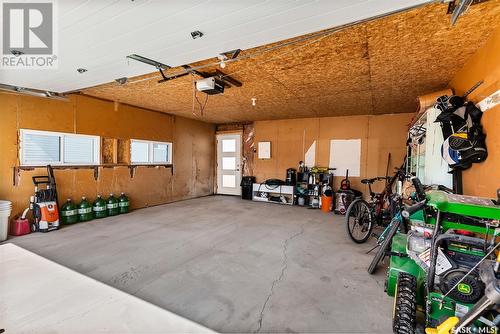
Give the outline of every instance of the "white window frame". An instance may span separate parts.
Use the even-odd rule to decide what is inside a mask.
[[[131,165],[168,165],[172,164],[173,156],[173,146],[172,142],[151,141],[147,140],[135,139],[130,139],[130,153]],[[148,162],[136,162],[132,161],[132,142],[144,143],[148,144]],[[154,144],[168,145],[168,154],[166,162],[153,162],[153,148]]]
[[[407,158],[407,168],[409,173],[414,173],[419,177],[423,184],[440,184],[452,189],[452,176],[448,171],[448,165],[443,159],[441,153],[441,147],[444,141],[441,128],[435,121],[440,111],[433,107],[430,107],[422,114],[418,120],[413,123],[412,128],[419,126],[425,128],[425,136],[422,144],[415,144],[417,152],[412,151],[412,155]]]
[[[20,129],[20,141],[19,145],[20,161],[20,166],[41,166],[50,164],[56,166],[77,166],[96,165],[100,165],[101,153],[100,136],[88,135],[69,133],[48,131],[25,129]],[[60,161],[46,161],[26,162],[25,159],[23,149],[23,144],[25,141],[25,134],[31,134],[58,137],[60,141],[59,152]],[[74,163],[65,162],[64,157],[64,141],[65,137],[78,137],[93,138],[93,162]]]

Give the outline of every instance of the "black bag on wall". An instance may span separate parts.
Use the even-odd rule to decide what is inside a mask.
[[[472,163],[476,163],[484,161],[488,156],[485,141],[485,136],[480,122],[482,115],[482,111],[471,102],[466,102],[462,97],[456,96],[441,96],[437,101],[435,107],[441,111],[436,120],[441,125],[444,141],[441,150],[442,157],[448,164],[450,168],[466,169],[471,167]]]

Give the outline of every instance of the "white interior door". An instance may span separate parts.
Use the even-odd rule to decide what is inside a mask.
[[[241,188],[240,184],[241,180],[241,134],[221,134],[217,136],[217,194],[241,195]]]

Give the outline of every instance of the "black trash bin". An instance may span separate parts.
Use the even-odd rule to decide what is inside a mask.
[[[242,178],[240,186],[242,187],[241,191],[242,195],[242,199],[248,200],[252,200],[253,187],[253,183],[255,183],[257,179],[253,176],[244,176]]]

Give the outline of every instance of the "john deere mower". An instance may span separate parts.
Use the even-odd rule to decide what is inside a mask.
[[[426,193],[427,202],[424,210],[411,216],[411,230],[406,234],[398,233],[392,238],[389,266],[386,283],[386,293],[394,297],[393,326],[394,333],[414,334],[418,328],[426,327],[426,333],[497,333],[500,322],[498,303],[500,292],[499,282],[500,264],[496,264],[495,258],[498,251],[500,228],[500,189],[497,200],[451,194],[437,190],[431,190]]]

